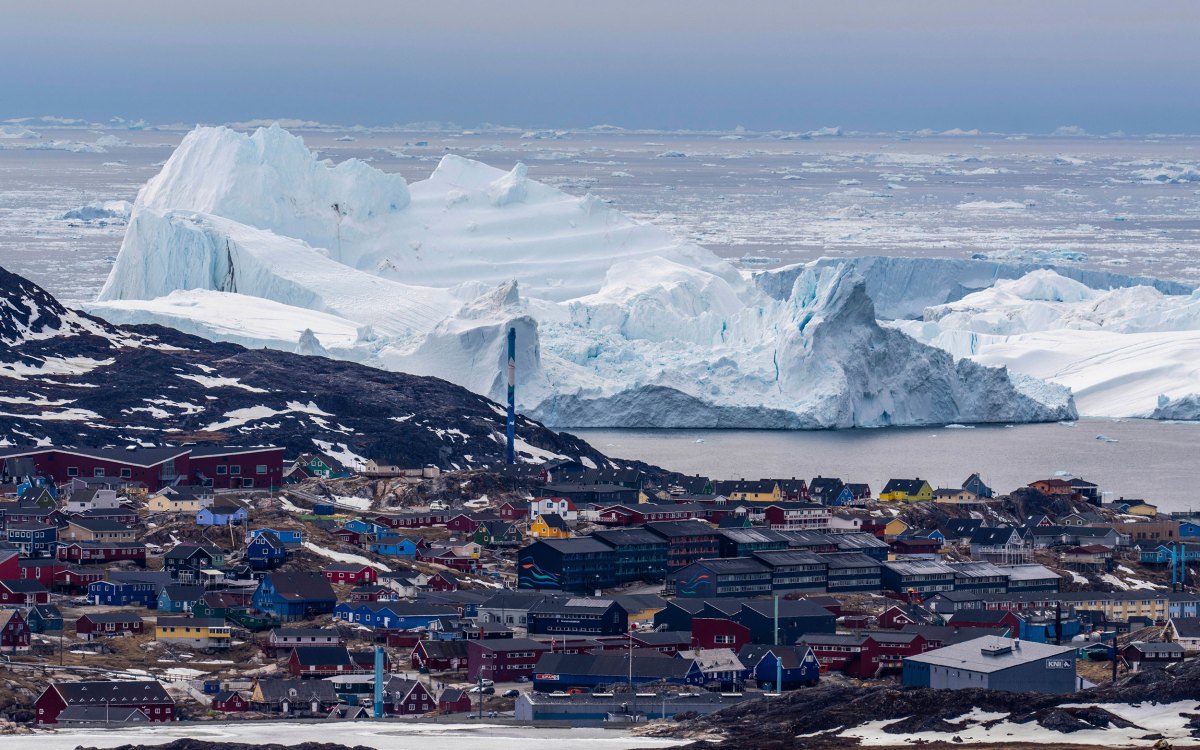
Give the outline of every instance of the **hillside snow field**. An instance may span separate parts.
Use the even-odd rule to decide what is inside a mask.
[[[300,139],[275,126],[244,134],[225,128],[196,128],[138,194],[117,261],[92,312],[120,323],[160,323],[217,340],[317,354],[414,374],[438,376],[494,399],[504,395],[505,332],[517,329],[518,407],[531,417],[562,426],[814,428],[1069,419],[1077,413],[1068,389],[961,358],[880,325],[863,277],[852,264],[825,264],[803,269],[771,293],[710,252],[654,227],[639,225],[593,196],[576,197],[530,179],[520,163],[507,172],[456,156],[445,156],[429,178],[412,184],[358,161],[322,162]]]

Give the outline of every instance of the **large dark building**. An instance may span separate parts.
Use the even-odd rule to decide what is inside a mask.
[[[570,599],[548,598],[530,608],[527,618],[528,633],[532,635],[553,635],[600,636],[619,635],[626,632],[628,624],[628,614],[618,603],[609,599],[574,598]]]
[[[30,460],[38,473],[62,485],[76,478],[112,478],[130,482],[140,482],[153,492],[172,485],[200,485],[223,489],[268,489],[282,485],[284,448],[270,447],[180,446],[176,447],[92,448],[56,448],[52,447],[0,449],[0,458],[25,458]]]
[[[700,521],[665,522],[646,524],[646,529],[664,539],[668,546],[667,568],[669,572],[683,568],[701,559],[714,558],[719,556],[718,536],[715,529]]]
[[[616,586],[615,550],[599,540],[587,537],[569,539],[550,539],[540,540],[519,550],[517,560],[518,586],[522,589],[559,590],[573,592],[587,592]]]
[[[660,536],[641,528],[630,529],[605,530],[593,532],[592,538],[598,540],[611,548],[613,552],[614,575],[618,584],[636,581],[656,582],[665,579],[667,569],[668,542]]]

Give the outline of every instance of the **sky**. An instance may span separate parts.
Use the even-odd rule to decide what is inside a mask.
[[[867,131],[970,129],[1038,133],[1073,124],[1093,133],[1200,132],[1200,4],[1191,0],[1003,0],[853,0],[439,0],[428,2],[389,0],[209,0],[199,3],[128,0],[35,2],[0,0],[0,118],[53,115],[101,121],[117,116],[159,123],[231,122],[281,118],[368,125],[437,121],[471,127],[486,123],[531,127],[584,127],[605,123],[635,128],[732,129],[803,131],[828,126]]]

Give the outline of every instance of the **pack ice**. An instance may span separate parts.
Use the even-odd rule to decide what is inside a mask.
[[[862,277],[850,265],[822,265],[796,274],[785,293],[768,293],[710,252],[633,221],[592,196],[576,197],[531,180],[520,163],[507,172],[456,156],[445,156],[428,179],[411,184],[355,159],[336,164],[318,159],[298,138],[275,126],[246,135],[224,128],[196,128],[138,195],[116,264],[92,311],[118,323],[160,323],[219,340],[359,361],[392,370],[438,376],[493,398],[503,397],[506,330],[517,328],[518,405],[527,414],[551,424],[571,426],[817,428],[968,422],[1057,420],[1077,415],[1068,389],[965,360],[879,325]]]

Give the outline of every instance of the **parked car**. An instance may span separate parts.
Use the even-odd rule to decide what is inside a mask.
[[[483,678],[478,681],[478,685],[481,685],[485,687],[494,686],[494,681],[490,679]]]
[[[495,694],[495,688],[491,686],[477,686],[465,691],[470,694],[477,694],[490,695]]]
[[[515,681],[519,683],[526,683],[530,682],[530,677],[523,675],[515,677]]]
[[[521,691],[514,689],[509,689],[502,694],[502,697],[509,698],[514,698],[519,697]]]

